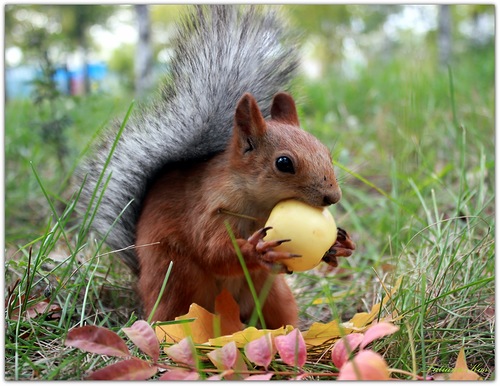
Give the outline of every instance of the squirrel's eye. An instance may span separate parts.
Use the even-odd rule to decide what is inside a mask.
[[[289,157],[283,156],[276,158],[276,166],[279,171],[286,173],[295,174],[295,171],[294,166],[292,161]]]

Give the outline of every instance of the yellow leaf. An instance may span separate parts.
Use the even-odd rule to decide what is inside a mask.
[[[260,330],[254,327],[249,327],[242,331],[237,332],[231,335],[228,335],[212,339],[209,339],[208,343],[213,346],[223,346],[230,342],[234,342],[238,348],[244,347],[248,343],[252,341],[260,338],[268,333],[270,333],[272,337],[280,336],[281,335],[285,335],[294,329],[292,325],[287,325],[286,327],[282,327],[278,329],[273,330],[265,329]]]
[[[164,341],[168,343],[176,343],[188,336],[192,337],[194,343],[199,344],[206,343],[209,339],[217,336],[230,334],[240,330],[244,327],[240,320],[240,313],[238,305],[228,291],[225,289],[215,298],[215,307],[216,315],[208,311],[195,303],[191,304],[188,314],[183,315],[175,318],[175,320],[195,319],[194,321],[178,324],[162,325],[158,325],[155,330],[157,336],[160,341]]]
[[[339,322],[335,320],[325,324],[321,323],[313,323],[308,331],[304,332],[303,336],[307,346],[319,346],[328,341],[340,338],[343,335],[353,332],[361,332],[365,331],[373,320],[380,314],[381,308],[386,305],[399,288],[402,278],[399,278],[390,292],[387,293],[382,302],[374,305],[369,313],[363,312],[355,314],[351,320],[343,323],[339,326]]]
[[[353,332],[352,328],[344,328],[340,326],[337,320],[334,320],[330,322],[325,324],[316,322],[312,324],[308,331],[303,333],[303,337],[305,341],[307,346],[317,346],[321,345],[327,341],[332,339],[339,338],[343,335]]]
[[[186,323],[167,325],[157,325],[155,331],[160,342],[164,341],[168,343],[176,343],[190,335],[195,343],[204,343],[214,336],[213,321],[214,315],[198,305],[193,303],[190,307],[188,313],[182,316],[176,317],[175,320],[180,320],[194,318],[194,321]]]
[[[474,372],[468,369],[466,360],[465,355],[464,348],[462,347],[458,355],[455,367],[450,375],[449,380],[470,380],[474,381],[483,379],[480,376]]]

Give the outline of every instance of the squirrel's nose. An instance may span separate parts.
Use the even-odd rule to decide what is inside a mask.
[[[342,194],[340,187],[333,192],[328,194],[323,197],[323,204],[324,206],[328,206],[336,203],[341,200]]]

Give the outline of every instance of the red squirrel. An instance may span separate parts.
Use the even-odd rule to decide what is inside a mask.
[[[233,132],[228,149],[209,160],[177,165],[162,172],[153,184],[146,195],[137,226],[137,251],[140,266],[139,291],[147,314],[151,311],[156,301],[170,261],[173,261],[173,269],[166,288],[166,292],[155,313],[153,320],[170,320],[187,312],[190,304],[194,302],[213,312],[215,297],[226,287],[239,304],[242,320],[248,320],[254,308],[253,300],[224,222],[229,221],[258,293],[266,280],[271,277],[274,282],[262,309],[267,328],[276,328],[286,325],[296,325],[298,313],[294,298],[282,275],[272,273],[272,265],[293,256],[289,253],[273,251],[273,247],[281,244],[281,240],[262,241],[265,234],[264,224],[274,206],[281,200],[293,198],[318,207],[334,204],[340,200],[341,192],[335,177],[329,150],[313,136],[300,128],[294,101],[288,94],[278,93],[272,103],[270,120],[264,120],[256,101],[250,94],[245,94],[236,107]]]
[[[313,136],[300,128],[294,101],[284,90],[298,65],[298,53],[274,11],[253,6],[209,5],[193,7],[179,27],[169,68],[168,80],[161,85],[160,97],[152,107],[143,109],[129,118],[121,136],[118,122],[98,144],[93,154],[80,169],[79,175],[83,185],[78,206],[81,210],[91,211],[94,228],[139,277],[138,286],[146,318],[153,309],[170,262],[174,265],[152,320],[169,320],[186,313],[193,302],[213,312],[215,297],[226,287],[239,304],[242,321],[247,321],[255,306],[225,224],[226,220],[234,233],[255,287],[259,291],[268,279],[272,279],[272,287],[263,305],[265,327],[272,328],[297,324],[297,305],[282,273],[285,269],[282,260],[293,256],[273,249],[286,240],[263,240],[266,234],[264,226],[272,208],[281,200],[293,198],[318,207],[332,205],[341,199],[341,191],[336,180],[329,150]],[[338,239],[323,259],[331,265],[337,265],[337,257],[350,255],[355,246],[345,232],[339,228]]]

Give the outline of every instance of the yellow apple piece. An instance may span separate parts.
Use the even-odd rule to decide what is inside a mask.
[[[265,225],[267,227],[272,227],[267,233],[264,241],[290,239],[291,241],[284,243],[273,249],[277,251],[283,251],[300,255],[302,256],[281,261],[290,271],[305,271],[316,267],[321,261],[323,256],[335,242],[337,235],[337,228],[333,217],[326,207],[320,208],[311,206],[299,201],[290,199],[279,202],[273,209]]]

